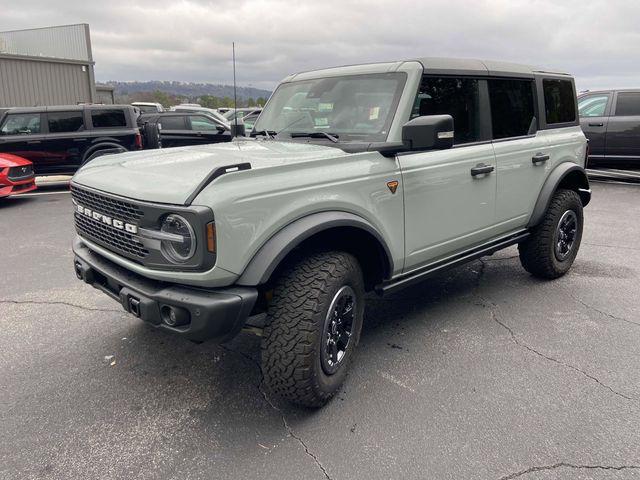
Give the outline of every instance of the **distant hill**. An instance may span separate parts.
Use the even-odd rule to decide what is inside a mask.
[[[130,96],[137,93],[158,91],[173,95],[191,98],[195,98],[206,95],[218,97],[233,97],[233,85],[227,85],[204,83],[197,83],[173,81],[146,81],[142,82],[138,81],[125,82],[121,81],[109,81],[105,83],[115,88],[114,92],[116,96]],[[272,91],[249,87],[245,87],[237,86],[237,96],[239,100],[245,100],[251,98],[255,99],[260,97],[267,98],[271,95]]]

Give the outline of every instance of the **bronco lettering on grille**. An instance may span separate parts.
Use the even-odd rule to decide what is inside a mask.
[[[117,229],[126,231],[132,234],[138,234],[138,227],[133,224],[127,223],[121,220],[110,217],[99,212],[94,211],[88,208],[78,204],[76,204],[76,208],[78,213],[83,215],[94,220],[105,224]]]

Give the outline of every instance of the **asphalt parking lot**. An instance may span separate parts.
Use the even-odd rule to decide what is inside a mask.
[[[570,274],[554,282],[534,280],[520,267],[515,247],[440,276],[391,297],[369,299],[358,358],[341,394],[321,411],[300,410],[274,401],[261,386],[258,337],[243,334],[228,345],[196,344],[155,331],[124,313],[116,302],[74,278],[70,245],[74,234],[69,193],[56,190],[0,202],[0,270],[0,479],[360,479],[640,479],[640,192],[640,185],[593,183],[594,199],[585,212],[586,225],[581,251]]]

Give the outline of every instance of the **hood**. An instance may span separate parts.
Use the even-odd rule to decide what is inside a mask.
[[[206,178],[208,174],[218,168],[244,163],[251,163],[251,169],[273,168],[282,165],[344,156],[348,154],[337,148],[305,143],[252,140],[240,140],[232,142],[208,145],[130,152],[99,157],[80,169],[73,178],[74,183],[117,195],[145,201],[178,205],[183,204]],[[226,175],[241,175],[241,171]]]
[[[31,165],[30,161],[22,157],[16,155],[5,153],[0,153],[0,168],[19,166],[24,166]]]

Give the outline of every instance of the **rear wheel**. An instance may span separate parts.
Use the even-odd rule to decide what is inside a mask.
[[[276,282],[268,310],[268,318],[262,341],[262,366],[265,382],[273,393],[295,404],[312,407],[322,406],[337,392],[343,383],[360,337],[364,308],[364,286],[361,269],[355,257],[345,252],[327,252],[314,254],[292,263],[285,269]]]
[[[559,189],[554,195],[542,222],[534,228],[530,237],[519,245],[519,254],[521,263],[526,270],[533,275],[541,278],[552,279],[562,276],[570,269],[576,257],[581,241],[583,226],[583,207],[579,196],[575,191]]]

